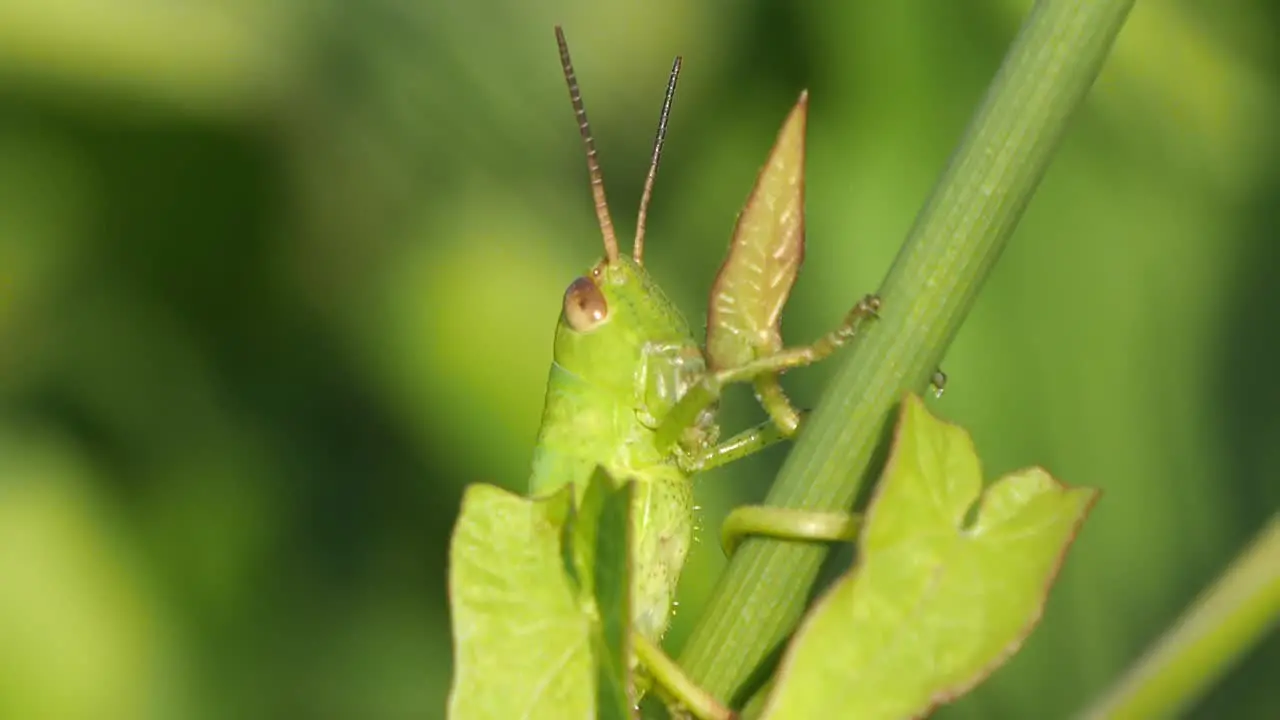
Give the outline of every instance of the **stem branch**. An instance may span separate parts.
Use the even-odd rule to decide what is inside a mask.
[[[1253,542],[1155,645],[1085,716],[1090,719],[1141,717],[1173,717],[1182,715],[1228,670],[1254,646],[1263,641],[1280,620],[1280,514],[1276,514]]]

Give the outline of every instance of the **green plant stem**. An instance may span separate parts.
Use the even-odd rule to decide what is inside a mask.
[[[1255,644],[1265,638],[1280,618],[1280,515],[1276,515],[1254,541],[1159,641],[1084,717],[1091,718],[1147,718],[1180,716],[1224,673]]]
[[[925,389],[1036,188],[1073,112],[1081,105],[1132,5],[1132,0],[1039,0],[1030,12],[977,113],[883,283],[881,319],[862,330],[798,440],[766,500],[767,505],[828,511],[849,510],[873,467],[873,460],[885,440],[894,410],[906,392]],[[758,667],[783,644],[805,609],[805,602],[828,550],[822,546],[750,537],[735,554],[680,658],[688,674],[706,690],[739,706]]]

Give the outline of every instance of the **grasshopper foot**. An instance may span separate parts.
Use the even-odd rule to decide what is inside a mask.
[[[862,321],[869,319],[878,319],[880,310],[882,306],[882,302],[879,296],[875,294],[867,294],[847,314],[843,323],[833,334],[829,341],[837,348],[855,334]]]

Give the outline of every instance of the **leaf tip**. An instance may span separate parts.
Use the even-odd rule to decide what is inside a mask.
[[[808,90],[801,90],[800,96],[785,121],[778,145],[781,145],[781,137],[785,137],[789,133],[796,133],[800,136],[792,141],[800,143],[802,153],[803,149],[805,126],[807,121],[808,101],[809,97]]]

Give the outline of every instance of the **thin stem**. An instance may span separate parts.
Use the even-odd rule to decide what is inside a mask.
[[[739,545],[747,536],[768,536],[808,542],[853,542],[863,521],[860,515],[842,512],[823,512],[755,505],[744,505],[736,508],[727,516],[721,528],[721,542],[724,553],[731,557]]]
[[[767,505],[829,511],[849,510],[867,478],[872,477],[895,410],[904,393],[924,391],[1033,194],[1074,111],[1081,105],[1134,1],[1130,0],[1037,0],[963,139],[883,283],[880,319],[860,332],[765,500]],[[704,689],[739,706],[753,688],[747,684],[764,660],[780,649],[804,611],[806,601],[828,549],[817,545],[750,537],[735,554],[681,656],[682,666]]]
[[[1224,673],[1254,645],[1264,639],[1280,620],[1280,515],[1275,515],[1255,540],[1138,663],[1084,716],[1091,719],[1145,717],[1174,717],[1182,715]]]
[[[639,661],[661,688],[694,716],[700,720],[734,720],[734,714],[688,678],[678,665],[656,645],[638,633],[633,633],[632,643],[634,651]]]

